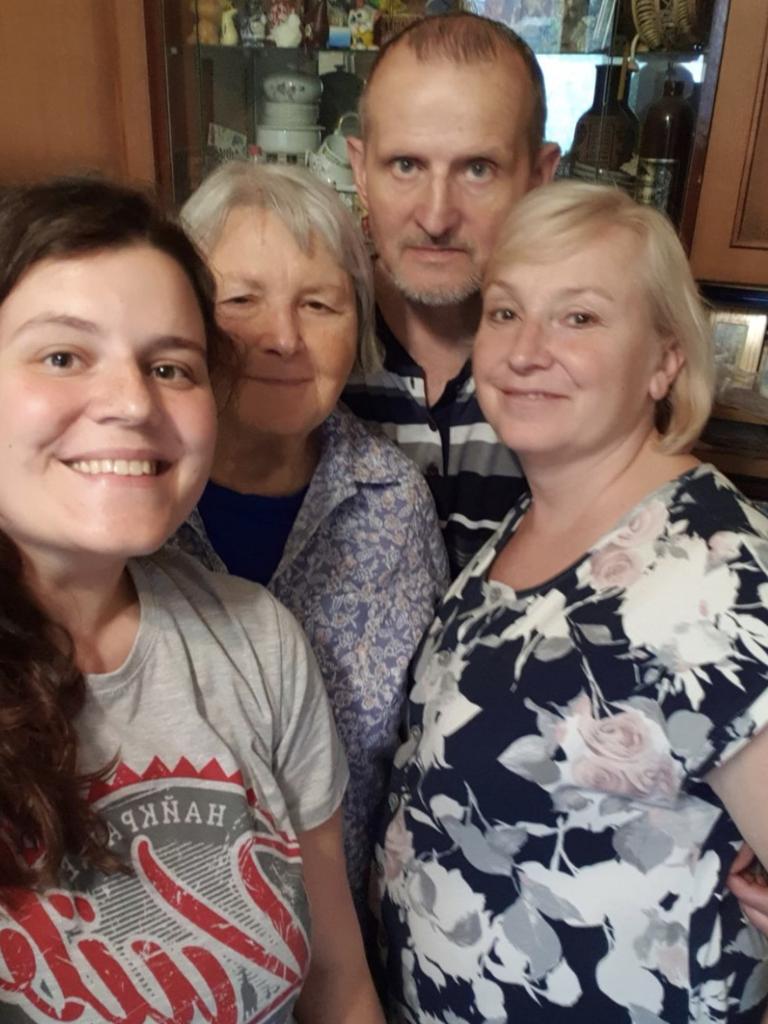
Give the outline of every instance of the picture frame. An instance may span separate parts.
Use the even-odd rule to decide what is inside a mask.
[[[768,327],[768,314],[750,312],[732,309],[715,309],[710,314],[710,320],[712,325],[715,362],[720,372],[734,373],[735,370],[741,375],[756,375],[761,365],[761,358],[766,331]],[[765,384],[768,389],[768,376]]]
[[[757,377],[755,385],[755,390],[763,397],[768,399],[768,345],[764,345],[757,373]]]

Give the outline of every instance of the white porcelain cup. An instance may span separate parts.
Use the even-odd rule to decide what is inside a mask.
[[[325,138],[316,152],[309,155],[309,165],[314,173],[335,187],[341,187],[345,188],[354,185],[353,172],[348,160],[346,138],[339,133],[332,133]]]
[[[345,167],[350,167],[346,137],[339,132],[332,132],[323,141],[320,147],[320,151],[326,154],[331,161]]]

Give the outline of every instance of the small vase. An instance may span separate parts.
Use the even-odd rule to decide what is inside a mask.
[[[638,120],[629,107],[624,97],[619,96],[622,67],[615,64],[601,64],[596,66],[596,80],[594,97],[592,106],[582,114],[577,123],[571,153],[572,166],[576,162],[615,171],[631,159],[637,142]],[[628,92],[629,72],[627,72],[625,94]]]
[[[684,85],[682,81],[667,80],[664,84],[663,96],[648,108],[640,138],[636,198],[639,202],[655,206],[667,212],[673,223],[680,224],[690,150],[693,136],[695,119],[693,109],[683,96]]]

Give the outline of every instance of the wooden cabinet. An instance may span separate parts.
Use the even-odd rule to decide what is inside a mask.
[[[632,162],[619,169],[603,153],[616,149],[605,142],[613,132],[605,115],[612,97],[603,97],[603,117],[593,122],[594,151],[569,156],[579,117],[596,102],[596,65],[631,63],[631,82],[624,72],[610,77],[624,105],[642,118],[650,103],[661,96],[664,78],[670,73],[684,83],[686,98],[697,104],[703,76],[715,83],[722,31],[714,47],[706,47],[712,11],[719,26],[724,25],[729,0],[675,0],[674,13],[670,0],[657,38],[653,38],[651,14],[633,16],[629,0],[542,5],[539,0],[500,5],[490,0],[477,0],[471,8],[502,20],[521,33],[538,52],[548,91],[548,139],[558,142],[563,152],[562,171],[587,180],[615,182],[634,194],[636,182]],[[195,44],[187,0],[165,0],[162,7],[164,51],[151,64],[154,74],[164,76],[166,136],[159,146],[167,155],[158,162],[161,184],[180,203],[226,152],[244,157],[258,149],[258,128],[267,115],[260,85],[267,73],[282,67],[303,69],[324,76],[343,64],[343,72],[365,79],[375,51],[333,49],[308,52],[266,46],[253,49],[236,45]],[[628,108],[624,120],[628,142],[627,156],[636,145],[637,119]],[[696,208],[695,189],[691,191],[686,242],[691,238]],[[699,117],[700,152],[703,157],[709,118]],[[415,0],[408,10],[427,5],[423,0]],[[683,32],[683,13],[688,10],[690,18]],[[353,0],[338,0],[334,7],[351,4]],[[260,158],[270,160],[274,154],[262,151]],[[225,141],[219,146],[215,140],[219,132]],[[247,0],[237,0],[242,11]]]
[[[216,101],[228,79],[224,72],[248,55],[209,48],[205,56],[186,43],[194,19],[185,0],[37,0],[32,17],[29,0],[0,0],[0,183],[92,169],[122,180],[156,183],[169,202],[182,200],[198,181],[204,168],[208,125],[215,120],[232,121],[221,115]],[[682,233],[691,250],[694,272],[700,280],[768,287],[768,2],[763,0],[712,0],[715,15],[704,89],[711,87],[708,109],[700,112]],[[252,105],[253,83],[249,78],[242,88],[244,109]],[[549,105],[557,106],[559,96],[552,94]]]
[[[729,11],[691,250],[691,259],[694,273],[699,280],[768,287],[768,4],[763,0],[733,0]]]
[[[153,182],[156,176],[153,148],[143,0],[35,0],[0,0],[0,183],[24,181],[53,174],[95,170],[124,181]]]

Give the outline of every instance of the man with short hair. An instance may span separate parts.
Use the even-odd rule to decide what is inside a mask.
[[[542,142],[546,110],[542,73],[531,50],[515,33],[494,21],[465,13],[430,17],[411,26],[381,49],[361,100],[362,138],[348,140],[359,193],[366,207],[374,246],[379,335],[385,352],[384,369],[374,375],[353,377],[343,399],[362,419],[379,425],[423,470],[435,498],[454,576],[499,523],[525,486],[516,460],[484,420],[475,397],[469,358],[481,310],[479,286],[500,225],[515,202],[528,190],[552,178],[559,158],[558,146]]]

